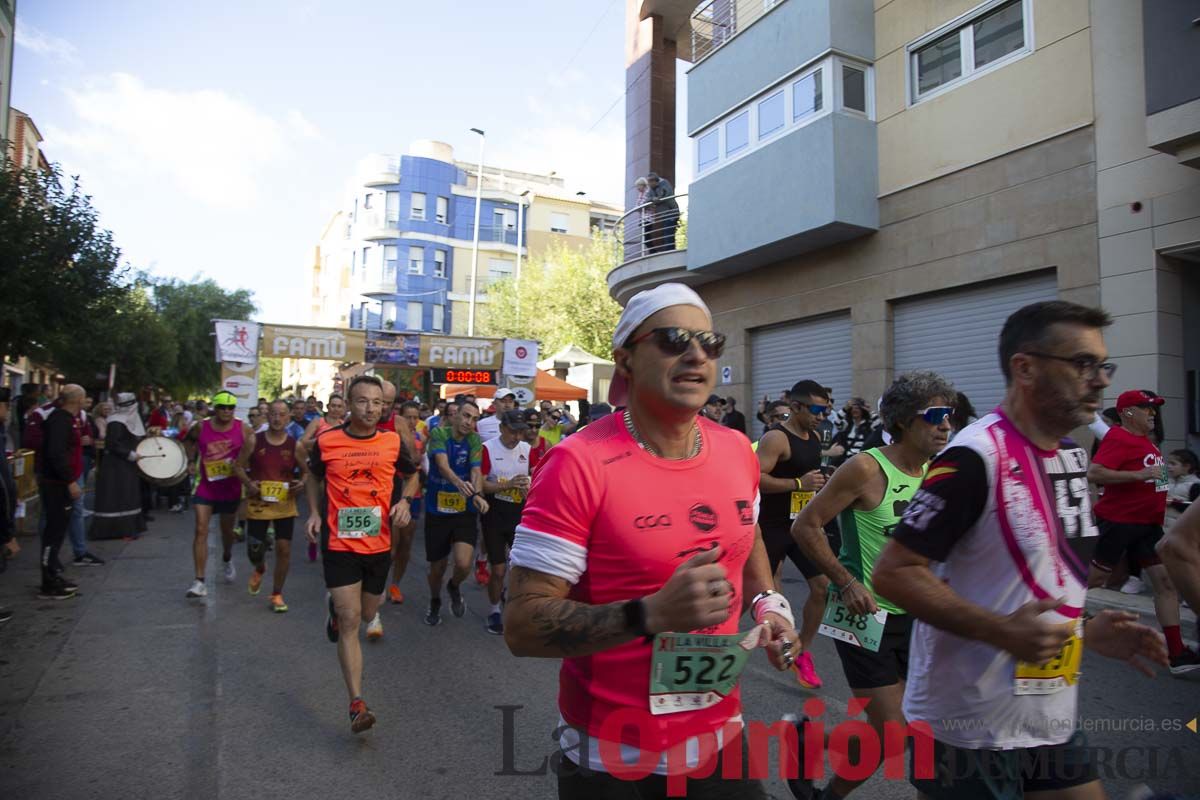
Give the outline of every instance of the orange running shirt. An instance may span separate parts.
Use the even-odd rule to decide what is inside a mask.
[[[377,431],[370,436],[362,438],[351,435],[345,425],[318,434],[308,461],[313,474],[325,480],[323,534],[329,550],[367,555],[390,551],[391,543],[390,508],[401,498],[404,479],[416,472],[414,460],[402,447],[400,437],[392,431]]]

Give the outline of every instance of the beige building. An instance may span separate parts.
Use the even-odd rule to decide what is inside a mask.
[[[722,364],[727,389],[747,408],[806,377],[831,386],[839,403],[856,394],[873,400],[900,371],[933,368],[953,379],[982,413],[996,405],[1004,392],[995,347],[1003,318],[1028,301],[1057,298],[1105,306],[1117,320],[1106,337],[1117,371],[1109,402],[1124,388],[1148,388],[1166,396],[1167,447],[1200,442],[1200,163],[1200,33],[1182,3],[1120,0],[782,0],[766,4],[629,0],[629,180],[652,170],[673,178],[676,163],[653,136],[674,127],[673,87],[657,65],[682,57],[693,60],[687,81],[689,143],[679,149],[697,175],[687,189],[688,249],[628,257],[608,278],[617,300],[667,279],[691,283],[706,298],[729,342]],[[622,225],[627,241],[636,235],[636,209]],[[652,107],[669,108],[650,124]]]
[[[0,131],[7,131],[9,126],[14,52],[15,41],[14,36],[16,19],[15,14],[15,0],[0,0]]]

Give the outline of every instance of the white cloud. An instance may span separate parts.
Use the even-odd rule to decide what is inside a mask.
[[[18,17],[14,32],[14,37],[16,45],[42,56],[68,64],[77,65],[81,63],[75,46],[65,39],[48,34],[26,23]]]
[[[255,205],[265,173],[293,156],[293,145],[303,139],[320,138],[319,130],[298,111],[290,111],[280,120],[260,111],[246,101],[219,90],[174,91],[150,87],[136,76],[118,73],[81,89],[67,91],[68,102],[77,119],[72,128],[48,130],[48,143],[68,161],[124,178],[121,182],[150,192],[168,188],[217,208],[244,210]]]

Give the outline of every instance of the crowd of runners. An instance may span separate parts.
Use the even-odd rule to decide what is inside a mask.
[[[832,636],[844,677],[881,740],[887,723],[927,725],[936,763],[953,767],[926,778],[911,764],[910,781],[928,798],[1104,798],[1090,751],[1074,729],[1083,649],[1126,662],[1152,678],[1158,667],[1180,677],[1200,667],[1200,657],[1184,643],[1179,606],[1200,603],[1200,482],[1194,453],[1177,449],[1164,460],[1153,432],[1163,398],[1135,387],[1118,393],[1114,421],[1102,422],[1101,401],[1115,381],[1102,336],[1111,319],[1102,311],[1065,302],[1037,303],[1014,312],[998,337],[999,365],[1007,387],[1002,404],[978,417],[950,380],[931,370],[900,375],[873,405],[856,398],[840,410],[818,376],[805,375],[801,358],[790,390],[758,409],[765,430],[752,444],[712,392],[725,341],[700,297],[683,285],[666,284],[631,298],[613,334],[615,374],[609,396],[581,421],[550,403],[521,410],[512,392],[500,389],[487,410],[469,395],[430,408],[398,400],[395,385],[364,374],[328,400],[264,401],[241,421],[233,395],[221,393],[176,432],[187,450],[195,534],[189,599],[207,596],[208,537],[214,515],[221,535],[221,580],[235,583],[234,544],[245,538],[251,596],[270,580],[268,607],[282,614],[293,539],[303,535],[309,560],[321,559],[327,589],[325,634],[337,649],[355,734],[377,722],[364,697],[361,628],[371,640],[383,636],[383,605],[409,602],[399,587],[417,543],[423,545],[429,590],[416,611],[427,626],[442,625],[446,597],[452,617],[464,617],[463,584],[474,577],[487,589],[486,633],[501,635],[515,656],[561,659],[559,795],[565,798],[665,797],[674,766],[689,766],[689,797],[766,797],[761,784],[727,762],[744,743],[739,675],[756,650],[809,691],[823,685],[811,648],[817,635]],[[67,599],[75,592],[57,556],[77,486],[79,392],[70,386],[42,421],[43,595]],[[1086,593],[1128,568],[1149,582],[1161,632],[1120,611],[1087,612]],[[819,787],[802,773],[788,783],[797,798],[843,798],[865,781],[837,777]],[[791,560],[808,584],[796,613],[782,591],[781,571]],[[1094,453],[1069,437],[1092,426]],[[814,730],[803,718],[795,726],[801,751]]]

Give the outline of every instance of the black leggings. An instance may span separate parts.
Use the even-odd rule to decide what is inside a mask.
[[[59,558],[59,552],[71,518],[73,502],[70,496],[68,485],[60,484],[43,483],[39,486],[45,515],[45,525],[41,540],[41,558],[42,578],[44,583],[52,579],[63,571],[63,566]]]
[[[251,563],[257,566],[261,565],[265,556],[267,533],[270,525],[274,524],[276,540],[292,541],[296,517],[288,517],[274,520],[264,520],[250,519],[246,520],[247,528],[247,553]]]

